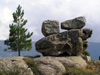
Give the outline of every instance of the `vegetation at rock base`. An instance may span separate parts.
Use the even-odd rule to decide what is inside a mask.
[[[100,60],[92,60],[91,62],[87,62],[88,65],[87,66],[83,68],[79,68],[72,65],[71,66],[65,65],[66,70],[65,74],[64,72],[63,75],[100,75]]]
[[[73,65],[64,65],[64,66],[66,70],[66,72],[62,74],[63,73],[58,73],[58,75],[100,75],[100,60],[93,60],[89,62],[86,63],[89,64],[85,67],[80,68],[76,67]],[[37,64],[32,60],[34,57],[25,57],[24,60],[28,66],[29,67],[30,67],[34,74],[35,75],[42,75],[39,69]],[[23,74],[19,72],[19,70],[13,72],[11,71],[7,71],[3,70],[5,71],[0,71],[0,75],[20,75]]]
[[[34,74],[37,75],[42,75],[41,72],[40,72],[38,67],[36,63],[30,58],[24,58],[24,60],[28,66],[29,67],[30,67]]]
[[[66,70],[66,72],[62,75],[94,75],[95,73],[94,72],[85,70],[77,67],[71,66],[65,66]]]
[[[13,19],[14,19],[13,23],[9,25],[10,29],[9,39],[5,40],[5,44],[9,46],[7,50],[6,48],[5,50],[12,51],[18,51],[18,55],[20,56],[20,51],[24,51],[22,50],[27,51],[31,50],[32,46],[32,40],[28,38],[30,38],[32,36],[33,32],[31,33],[29,32],[26,34],[27,29],[24,28],[25,24],[26,26],[27,20],[24,20],[23,15],[24,17],[24,10],[20,10],[23,8],[19,5],[17,8],[16,12],[13,13],[12,16],[13,14]]]
[[[0,75],[21,75],[18,71],[14,72],[10,71],[0,71]]]
[[[86,56],[90,56],[90,53],[89,52],[85,50],[85,51],[82,52],[82,54]]]

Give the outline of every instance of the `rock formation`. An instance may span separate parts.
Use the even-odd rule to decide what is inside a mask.
[[[88,46],[88,41],[86,41],[87,39],[91,37],[92,33],[92,29],[87,28],[81,29],[85,26],[86,22],[85,18],[83,17],[77,17],[77,18],[70,20],[65,21],[61,23],[61,27],[62,29],[66,29],[68,30],[60,33],[59,32],[59,26],[58,24],[59,22],[55,20],[48,20],[43,22],[42,27],[42,32],[45,37],[36,42],[35,47],[36,45],[36,50],[41,53],[45,56],[77,56],[81,55],[82,51],[86,49]]]
[[[20,75],[33,75],[33,73],[31,69],[31,68],[28,67],[28,66],[23,59],[25,57],[9,57],[7,58],[0,58],[0,71],[11,72],[15,72],[16,73],[17,72],[18,73],[19,71]]]

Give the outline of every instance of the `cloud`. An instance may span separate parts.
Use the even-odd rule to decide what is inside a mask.
[[[11,24],[13,19],[12,17],[12,13],[16,11],[17,6],[20,4],[22,6],[22,10],[23,8],[25,12],[24,18],[28,20],[28,22],[25,27],[26,28],[28,28],[28,31],[33,32],[33,36],[31,38],[34,40],[32,41],[36,41],[42,38],[43,37],[45,37],[42,34],[41,30],[42,22],[45,20],[58,20],[60,23],[66,20],[75,18],[76,17],[81,16],[85,16],[87,21],[85,28],[89,28],[93,29],[93,35],[91,39],[89,39],[89,41],[94,42],[100,42],[99,37],[100,39],[99,31],[100,33],[99,27],[100,29],[100,20],[99,22],[100,18],[100,8],[99,10],[100,4],[99,5],[100,1],[100,0],[74,0],[76,1],[70,0],[62,0],[64,1],[60,0],[2,0],[0,4],[0,10],[1,8],[0,12],[1,22],[2,25],[0,27],[0,37],[1,35],[0,39],[4,39],[3,40],[8,38],[9,34],[9,24]],[[63,31],[62,29],[61,32]],[[6,33],[3,33],[4,32]]]

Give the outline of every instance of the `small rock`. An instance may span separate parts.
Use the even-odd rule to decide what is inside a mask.
[[[44,36],[49,36],[47,35],[55,34],[59,33],[59,21],[55,20],[47,20],[43,22],[42,27],[42,32]]]
[[[88,62],[91,61],[91,57],[89,56],[83,56],[85,57],[81,57]]]
[[[71,29],[80,29],[84,27],[86,22],[86,21],[85,17],[77,17],[77,18],[69,20],[67,20],[61,23],[61,28],[64,29],[70,30]]]

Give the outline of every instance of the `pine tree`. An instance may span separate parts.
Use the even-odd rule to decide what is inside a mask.
[[[31,33],[29,32],[26,34],[27,29],[23,28],[23,26],[25,26],[27,22],[27,20],[24,20],[23,15],[24,17],[24,10],[20,10],[23,8],[19,5],[17,8],[16,12],[13,13],[12,16],[13,14],[13,19],[14,19],[13,23],[9,25],[10,29],[9,39],[5,40],[4,43],[9,46],[7,50],[8,51],[18,51],[18,55],[20,56],[20,51],[27,51],[31,50],[32,46],[32,42],[31,44],[32,40],[29,38],[32,36],[33,32]]]

